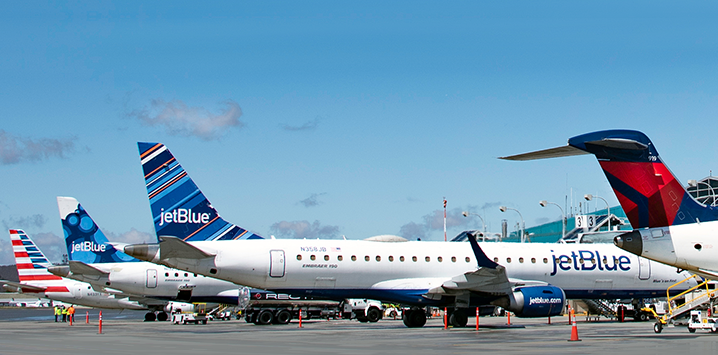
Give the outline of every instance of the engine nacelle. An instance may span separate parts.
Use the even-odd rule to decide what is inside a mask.
[[[178,302],[171,301],[166,304],[164,308],[164,311],[168,313],[179,312],[193,312],[194,310],[194,304],[190,303]]]
[[[502,307],[512,312],[517,316],[522,317],[542,317],[555,316],[561,314],[565,306],[566,302],[565,294],[562,289],[551,285],[544,286],[535,286],[523,287],[515,289],[512,295],[505,297],[491,303],[493,304]]]

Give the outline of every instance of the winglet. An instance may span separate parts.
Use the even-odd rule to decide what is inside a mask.
[[[473,233],[467,233],[467,236],[470,243],[475,256],[479,267],[484,267],[494,269],[496,269],[499,265],[495,262],[489,259],[488,257],[479,246]]]

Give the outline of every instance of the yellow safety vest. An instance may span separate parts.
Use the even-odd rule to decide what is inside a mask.
[[[59,307],[55,307],[54,310],[54,314],[57,315],[61,315],[61,308]]]

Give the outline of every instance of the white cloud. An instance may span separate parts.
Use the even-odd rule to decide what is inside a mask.
[[[181,100],[166,101],[159,99],[153,99],[150,104],[139,110],[132,111],[128,115],[136,118],[148,126],[161,126],[169,135],[186,136],[193,136],[205,140],[214,140],[223,137],[229,128],[236,127],[241,128],[245,124],[239,120],[243,112],[240,107],[234,100],[228,100],[222,103],[224,107],[219,114],[214,114],[202,107],[190,107]]]
[[[314,118],[316,119],[306,122],[300,126],[282,125],[282,128],[287,131],[297,132],[298,131],[309,131],[314,130],[318,127],[320,119],[318,118]]]
[[[131,230],[127,232],[116,234],[118,233],[105,232],[106,236],[110,242],[124,243],[131,244],[149,243],[153,243],[157,242],[157,238],[155,234],[148,233],[136,230],[135,228],[131,228]]]
[[[0,128],[0,164],[5,165],[15,164],[25,162],[35,162],[55,157],[62,158],[76,150],[75,144],[76,138],[61,139],[41,138],[33,139],[14,136]]]
[[[338,226],[322,226],[320,222],[316,220],[312,223],[306,221],[281,221],[273,224],[270,228],[270,233],[280,238],[303,239],[303,238],[310,239],[336,239],[340,237],[340,231]]]
[[[325,193],[312,193],[309,197],[303,200],[299,201],[299,204],[303,205],[303,206],[308,208],[310,207],[314,207],[322,203],[318,200],[318,197],[327,194]]]
[[[410,240],[420,239],[425,240],[431,237],[431,232],[441,230],[443,231],[444,219],[443,210],[435,210],[430,213],[422,217],[423,222],[419,223],[414,222],[410,222],[404,225],[400,228],[399,235]],[[446,220],[447,230],[451,228],[463,228],[465,229],[470,226],[475,226],[476,224],[472,217],[463,217],[461,208],[456,208],[447,211],[447,215]]]
[[[44,215],[36,214],[31,216],[25,217],[13,218],[15,217],[9,217],[3,220],[3,226],[7,229],[23,229],[42,228],[47,221],[47,219]]]

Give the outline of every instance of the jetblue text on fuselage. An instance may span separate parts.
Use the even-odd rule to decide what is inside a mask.
[[[194,212],[190,209],[179,208],[169,212],[164,212],[164,208],[160,214],[161,217],[159,226],[162,226],[167,223],[181,223],[204,224],[208,223],[210,218],[210,214],[205,212],[205,213]]]
[[[579,250],[577,251],[571,251],[570,255],[552,255],[553,261],[553,268],[551,276],[555,275],[560,270],[567,271],[571,270],[582,271],[598,270],[615,271],[630,271],[631,260],[626,255],[616,256],[601,256],[599,251]]]
[[[72,253],[77,252],[106,252],[106,245],[102,244],[97,244],[92,241],[85,241],[78,243],[73,243],[71,247]]]

